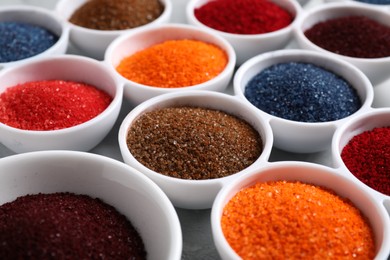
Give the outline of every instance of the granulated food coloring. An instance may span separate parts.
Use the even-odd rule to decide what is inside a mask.
[[[164,10],[163,4],[158,0],[117,0],[113,1],[109,0],[89,0],[73,12],[69,19],[70,22],[79,26],[91,29],[100,30],[123,30],[138,27],[150,23],[159,17]]]
[[[279,30],[289,25],[293,20],[293,15],[277,4],[271,1],[265,0],[216,0],[214,1],[210,1],[201,6],[195,8],[194,12],[195,16],[199,21],[213,29],[228,33],[239,34],[258,34],[267,33]]]
[[[294,259],[309,258],[318,258],[373,259],[375,255],[375,241],[370,223],[355,205],[348,200],[337,195],[331,190],[307,183],[287,181],[271,181],[267,182],[260,182],[242,189],[235,194],[224,207],[221,219],[221,224],[224,235],[230,245],[241,258],[248,259],[277,259],[290,258]]]
[[[141,237],[129,220],[112,206],[105,203],[102,200],[85,195],[77,195],[73,193],[58,193],[27,195],[19,197],[15,200],[4,204],[0,206],[0,259],[21,259],[25,258],[42,259],[54,258],[95,259],[99,258],[122,259],[146,259],[147,254]]]
[[[374,189],[390,197],[390,127],[376,127],[374,128],[363,132],[355,136],[342,148],[341,157],[344,163],[351,173],[364,183]]]
[[[247,99],[258,108],[271,115],[290,120],[302,122],[323,122],[332,121],[344,118],[356,112],[361,106],[361,101],[356,91],[346,80],[332,72],[313,64],[298,62],[287,62],[273,65],[264,69],[256,75],[247,83],[244,94]]]
[[[11,62],[29,58],[41,53],[52,47],[58,40],[59,36],[47,29],[40,26],[22,22],[4,21],[0,22],[0,26],[0,63]]]
[[[129,128],[127,138],[127,144],[131,153],[140,163],[154,171],[172,177],[197,180],[220,178],[236,173],[248,167],[256,161],[262,153],[263,145],[259,133],[245,121],[222,111],[197,107],[182,106],[184,107],[169,107],[146,112],[135,121]]]
[[[348,16],[330,19],[320,22],[307,29],[304,33],[308,39],[317,45],[329,51],[342,55],[360,58],[375,58],[390,57],[390,26],[384,24],[366,16],[360,15],[346,15]]]
[[[147,86],[169,88],[187,87],[203,83],[214,78],[224,70],[228,62],[228,57],[224,50],[213,44],[197,40],[183,39],[181,40],[170,40],[154,45],[124,58],[119,64],[116,69],[122,76],[130,80]]]
[[[45,80],[43,81],[33,81],[8,87],[0,96],[0,122],[9,126],[26,130],[35,130],[39,131],[56,130],[71,127],[85,122],[95,117],[106,109],[113,99],[108,93],[91,85],[80,82],[57,80]]]

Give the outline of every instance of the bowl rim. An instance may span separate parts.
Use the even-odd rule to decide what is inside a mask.
[[[311,50],[299,49],[283,49],[260,54],[246,61],[236,72],[233,79],[233,84],[234,92],[236,96],[251,104],[259,113],[264,115],[271,121],[276,121],[295,126],[300,126],[313,128],[324,127],[331,127],[335,128],[340,124],[359,114],[363,113],[372,106],[374,98],[374,92],[373,87],[369,79],[362,71],[352,64],[341,59],[336,59],[323,53]],[[242,78],[248,70],[260,63],[278,58],[285,59],[285,61],[272,63],[273,65],[291,61],[298,61],[302,60],[302,57],[311,58],[312,60],[317,59],[323,60],[329,63],[337,63],[358,75],[362,81],[366,92],[366,96],[364,100],[361,99],[362,104],[360,108],[349,116],[337,120],[322,122],[304,122],[291,120],[272,115],[256,107],[245,98],[242,88]],[[317,64],[313,61],[312,63],[316,65]],[[344,75],[337,74],[342,77]],[[321,65],[317,65],[318,66],[323,67]]]
[[[315,44],[306,37],[302,28],[306,20],[316,16],[319,13],[325,13],[327,14],[332,12],[335,10],[354,10],[359,11],[360,14],[366,17],[368,17],[365,12],[369,11],[371,13],[379,13],[388,17],[390,21],[390,14],[387,10],[370,5],[364,5],[357,3],[353,0],[344,0],[340,2],[330,2],[323,5],[319,5],[312,8],[302,13],[302,15],[298,18],[293,30],[295,38],[299,39],[307,45],[311,46],[314,50],[346,60],[352,63],[357,62],[375,65],[375,63],[386,62],[390,62],[390,56],[385,57],[371,58],[363,58],[344,55],[333,52],[323,48]],[[344,15],[338,17],[344,17],[347,15],[343,14]],[[369,18],[373,21],[375,19]],[[380,22],[379,19],[375,21]],[[388,26],[390,29],[390,22]],[[314,24],[318,23],[318,21],[315,23]]]
[[[170,254],[173,258],[171,259],[180,259],[182,252],[183,243],[182,240],[182,231],[179,218],[173,205],[167,196],[157,184],[134,168],[115,159],[105,156],[88,152],[64,150],[48,150],[44,151],[36,151],[12,155],[5,157],[0,160],[0,168],[3,165],[19,165],[22,160],[33,160],[35,163],[44,160],[50,160],[50,158],[63,159],[63,158],[72,159],[76,158],[82,160],[94,161],[94,162],[98,161],[102,163],[110,165],[113,167],[124,169],[120,172],[111,172],[114,174],[124,176],[128,179],[133,179],[135,178],[142,182],[149,187],[149,191],[153,191],[153,198],[158,200],[158,202],[163,206],[161,207],[167,214],[167,220],[169,224],[169,229],[172,234],[172,244],[170,250]],[[34,171],[29,174],[33,175]],[[99,177],[101,175],[94,174]]]
[[[37,14],[50,18],[54,22],[60,27],[61,32],[58,36],[58,40],[51,47],[36,55],[19,60],[7,62],[0,62],[0,68],[6,68],[15,66],[36,60],[37,59],[45,57],[49,54],[54,50],[64,45],[68,49],[69,41],[70,29],[64,22],[64,21],[54,14],[52,11],[42,7],[29,5],[8,5],[0,7],[0,14],[9,12],[12,13],[22,13],[22,15]],[[14,18],[13,21],[18,22],[24,18],[19,19],[17,15],[15,20]],[[47,29],[51,31],[48,27],[41,25],[42,28]],[[0,20],[1,22],[5,20]]]
[[[175,92],[179,90],[201,90],[207,88],[214,83],[217,82],[226,77],[234,70],[236,63],[236,54],[231,44],[227,40],[220,36],[215,34],[211,34],[211,32],[206,30],[189,24],[173,23],[169,23],[167,24],[162,24],[146,28],[138,28],[123,34],[111,42],[105,52],[104,57],[104,61],[111,71],[126,84],[131,84],[131,86],[141,90],[161,92],[164,93]],[[226,66],[219,74],[207,81],[194,85],[169,88],[163,87],[146,85],[127,79],[118,72],[112,62],[112,58],[117,47],[124,42],[128,41],[133,37],[150,33],[154,31],[169,30],[174,30],[176,29],[185,30],[193,32],[197,32],[215,39],[221,43],[221,45],[214,44],[225,52],[228,58]],[[205,42],[207,41],[201,40]]]

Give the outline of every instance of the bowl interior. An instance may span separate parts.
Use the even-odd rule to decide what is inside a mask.
[[[282,180],[291,181],[299,181],[304,183],[308,183],[327,188],[332,190],[341,197],[349,199],[367,218],[373,229],[377,255],[378,259],[384,259],[388,254],[390,250],[390,235],[384,231],[390,229],[390,219],[383,206],[378,202],[367,191],[363,191],[361,187],[354,182],[344,177],[339,173],[330,168],[318,165],[299,162],[280,162],[249,173],[245,178],[237,179],[222,189],[218,195],[213,205],[211,220],[212,222],[213,233],[219,253],[225,257],[231,258],[238,257],[230,247],[224,237],[219,222],[220,224],[223,209],[232,197],[239,191],[256,183],[261,182]]]
[[[131,221],[143,238],[149,259],[179,259],[181,251],[181,240],[180,225],[174,209],[165,195],[155,184],[134,169],[107,157],[87,153],[75,152],[50,151],[48,152],[38,152],[12,156],[2,159],[0,163],[0,204],[12,201],[18,197],[29,194],[44,193],[69,192],[97,197],[114,207]]]

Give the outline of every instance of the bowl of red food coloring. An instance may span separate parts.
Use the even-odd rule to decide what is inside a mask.
[[[274,162],[253,170],[245,175],[230,182],[219,192],[212,207],[211,218],[211,225],[214,242],[222,259],[241,259],[249,257],[257,259],[312,258],[340,258],[387,259],[390,252],[390,219],[382,202],[359,183],[345,176],[342,170],[304,162]]]
[[[149,28],[145,28],[126,33],[111,43],[106,52],[104,60],[113,73],[117,75],[120,80],[124,82],[124,96],[132,105],[137,105],[146,100],[161,94],[176,92],[199,90],[224,91],[227,87],[233,75],[236,62],[236,55],[233,48],[225,39],[206,30],[189,25],[179,24],[165,24]]]
[[[281,1],[277,0],[273,1],[263,0],[219,0],[215,1],[205,0],[193,0],[188,2],[186,9],[186,16],[188,23],[208,30],[213,34],[219,35],[228,40],[233,47],[237,55],[237,65],[240,65],[250,58],[261,53],[281,49],[287,46],[293,37],[293,27],[302,10],[300,4],[296,1]]]
[[[329,149],[334,132],[338,126],[352,117],[365,111],[370,108],[374,98],[373,88],[369,80],[358,68],[347,62],[319,52],[304,50],[279,50],[258,55],[244,63],[237,71],[233,79],[234,92],[236,96],[256,109],[259,115],[267,120],[272,128],[274,136],[274,145],[280,149],[291,152],[302,153],[318,152]]]
[[[136,170],[116,160],[103,156],[84,152],[70,151],[40,151],[9,156],[0,160],[0,258],[5,259],[32,258],[38,259],[57,258],[86,259],[108,258],[121,259],[180,259],[182,250],[182,234],[179,220],[175,210],[168,198],[156,184]]]
[[[17,65],[24,62],[32,60],[36,58],[45,57],[58,54],[63,54],[67,51],[69,40],[69,29],[64,22],[47,9],[31,6],[4,6],[0,8],[0,24],[1,40],[0,63],[0,69],[11,66]]]
[[[171,0],[135,0],[137,1],[127,0],[106,1],[98,0],[80,0],[76,1],[60,0],[56,5],[55,11],[57,15],[65,20],[70,29],[70,40],[74,47],[93,58],[99,59],[103,59],[105,51],[108,46],[115,38],[124,33],[136,29],[149,27],[169,22],[172,14],[172,5]]]
[[[318,51],[337,58],[350,62],[363,71],[375,86],[389,78],[388,69],[390,65],[390,13],[380,8],[344,3],[329,3],[329,4],[318,6],[307,11],[297,21],[295,29],[295,37],[298,44],[301,48]]]
[[[332,143],[332,153],[335,166],[349,173],[350,177],[358,181],[363,183],[377,195],[385,204],[390,205],[390,166],[389,162],[390,148],[390,109],[386,108],[377,108],[369,110],[365,113],[353,118],[345,123],[336,130]],[[387,209],[390,213],[390,208]]]
[[[210,208],[217,193],[225,183],[240,176],[244,176],[246,171],[268,160],[272,148],[273,138],[271,128],[250,106],[233,96],[216,91],[193,91],[170,93],[155,97],[142,103],[129,112],[121,124],[118,135],[119,146],[124,162],[137,169],[157,183],[164,191],[176,207],[191,209],[203,209]]]
[[[62,55],[42,58],[5,69],[0,72],[0,107],[0,142],[14,152],[19,153],[40,150],[62,149],[87,151],[93,148],[106,136],[113,126],[118,116],[121,107],[123,91],[123,86],[107,68],[103,63],[90,58],[73,55]]]

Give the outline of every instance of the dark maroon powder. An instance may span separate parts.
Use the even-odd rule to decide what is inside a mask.
[[[129,221],[114,208],[98,199],[94,199],[88,196],[69,193],[52,193],[21,196],[14,201],[0,205],[0,259],[147,259],[142,239]]]
[[[390,27],[364,16],[348,16],[346,17],[336,18],[315,24],[314,26],[304,32],[307,38],[315,44],[322,48],[335,53],[347,56],[361,58],[378,58],[390,56]]]

